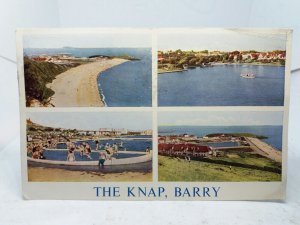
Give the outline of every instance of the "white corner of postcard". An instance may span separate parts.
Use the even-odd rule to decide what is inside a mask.
[[[284,200],[287,180],[287,144],[292,32],[287,29],[174,28],[149,29],[131,28],[97,28],[77,29],[24,29],[16,31],[21,125],[21,155],[23,194],[24,199],[75,199],[98,200],[188,200]]]

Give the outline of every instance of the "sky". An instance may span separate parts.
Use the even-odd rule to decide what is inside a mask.
[[[123,128],[136,131],[143,130],[152,129],[152,113],[150,112],[91,112],[29,112],[25,115],[28,120],[30,118],[32,122],[42,125],[47,126],[58,128],[72,129],[85,130],[99,130],[99,128]]]
[[[230,126],[253,125],[282,125],[283,117],[283,112],[257,111],[197,111],[185,111],[181,112],[158,112],[158,122],[159,126],[174,126],[178,125],[195,126]]]
[[[267,32],[265,30],[257,31],[242,30],[222,29],[203,29],[199,30],[195,30],[190,32],[187,31],[183,32],[163,32],[159,34],[158,39],[158,50],[174,50],[178,49],[185,50],[209,50],[232,51],[236,50],[240,51],[249,50],[265,51],[280,50],[286,50],[286,36],[285,32],[281,32],[281,33],[273,31]]]
[[[266,30],[257,30],[253,31],[240,29],[228,29],[206,28],[201,29],[194,29],[190,30],[186,29],[180,30],[166,29],[158,30],[157,46],[159,50],[174,50],[178,49],[187,50],[219,50],[223,51],[246,50],[269,51],[276,50],[286,50],[286,34],[284,31]],[[123,31],[112,33],[103,32],[101,33],[92,30],[79,32],[77,31],[60,30],[60,32],[55,32],[50,30],[47,32],[25,32],[23,38],[23,48],[58,48],[67,47],[88,48],[99,47],[124,48],[139,47],[143,48],[152,46],[152,38],[151,33],[137,30],[127,31]]]
[[[65,47],[90,48],[96,47],[103,48],[107,47],[116,48],[120,47],[124,48],[139,47],[141,48],[150,47],[152,42],[152,38],[151,35],[144,33],[113,33],[108,34],[106,33],[102,34],[98,34],[94,33],[88,34],[78,32],[71,34],[29,34],[24,33],[23,40],[23,48],[60,48]]]

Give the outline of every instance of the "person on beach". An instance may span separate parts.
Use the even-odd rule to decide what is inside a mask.
[[[119,147],[118,147],[117,143],[114,143],[112,147],[113,149],[113,153],[117,155],[118,156]]]
[[[44,155],[44,150],[46,150],[46,147],[45,146],[41,147],[40,145],[39,150],[39,159],[46,159],[46,157]]]
[[[82,145],[84,144],[80,144],[79,146],[80,156],[83,157],[85,150],[84,146]]]
[[[106,152],[101,150],[99,154],[99,159],[98,166],[102,168],[104,168],[104,164],[107,157],[106,154]]]
[[[150,147],[147,147],[146,149],[146,153],[148,153],[149,155],[150,151]]]
[[[95,150],[97,150],[99,146],[99,141],[97,140],[95,140],[96,148]]]
[[[77,160],[75,158],[75,145],[76,144],[72,143],[68,138],[66,144],[67,145],[68,153],[67,157],[67,161],[73,161]]]
[[[112,147],[108,145],[108,146],[105,147],[105,151],[107,156],[107,158],[111,160],[114,153],[113,148]]]
[[[102,167],[100,168],[104,168],[104,163],[107,157],[106,152],[101,149],[102,145],[100,145],[99,141],[96,140],[95,142],[96,144],[96,149],[94,150],[99,151],[99,160],[98,164],[99,168]]]
[[[38,146],[34,146],[32,149],[32,158],[35,159],[39,159],[39,155],[40,157]]]
[[[67,144],[67,148],[69,148],[70,144],[71,144],[70,139],[67,139],[66,146]]]
[[[28,157],[32,157],[32,156],[33,150],[32,152],[33,148],[33,144],[31,143],[29,144],[27,144],[27,155]]]
[[[91,148],[89,144],[87,142],[85,148],[85,153],[88,159],[92,159],[91,156]]]
[[[71,149],[68,150],[67,161],[73,162],[74,160],[75,162],[75,147],[73,150]]]
[[[96,147],[95,150],[98,151],[105,150],[107,145],[104,145],[100,144],[100,142],[96,140],[95,143],[96,143]]]

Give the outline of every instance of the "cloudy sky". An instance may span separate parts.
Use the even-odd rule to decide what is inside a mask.
[[[152,113],[150,112],[91,112],[29,112],[25,115],[28,120],[30,118],[32,122],[37,123],[41,125],[60,128],[71,129],[93,130],[97,130],[100,128],[123,128],[133,130],[141,130],[152,129]]]
[[[158,48],[161,50],[174,50],[178,49],[187,50],[210,50],[208,51],[217,50],[225,51],[244,50],[270,51],[272,50],[286,50],[286,32],[270,31],[267,32],[263,30],[257,31],[242,30],[222,29],[202,29],[200,30],[194,30],[190,32],[186,31],[182,32],[161,32],[158,37]]]
[[[235,111],[231,112],[227,111],[199,111],[197,112],[186,111],[182,112],[158,112],[158,124],[161,126],[165,125],[170,126],[180,125],[195,126],[227,126],[250,125],[282,125],[283,116],[283,112],[269,112],[271,111],[264,112],[252,111],[254,112],[246,111]]]

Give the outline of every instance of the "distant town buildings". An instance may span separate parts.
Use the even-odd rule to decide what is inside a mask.
[[[97,130],[81,130],[73,129],[55,128],[43,126],[32,122],[30,118],[26,120],[27,122],[27,141],[32,141],[36,142],[43,139],[48,138],[56,138],[60,141],[65,141],[66,138],[75,139],[94,138],[109,137],[136,136],[148,135],[152,135],[152,130],[148,130],[134,131],[123,128],[118,129],[112,128],[101,128]]]
[[[71,54],[67,53],[60,53],[62,54],[48,55],[44,54],[32,56],[29,56],[29,59],[39,62],[50,62],[55,64],[64,65],[69,65],[80,62],[92,62],[102,60],[104,60],[108,58],[107,56],[97,56],[89,58],[85,57],[75,57]]]

